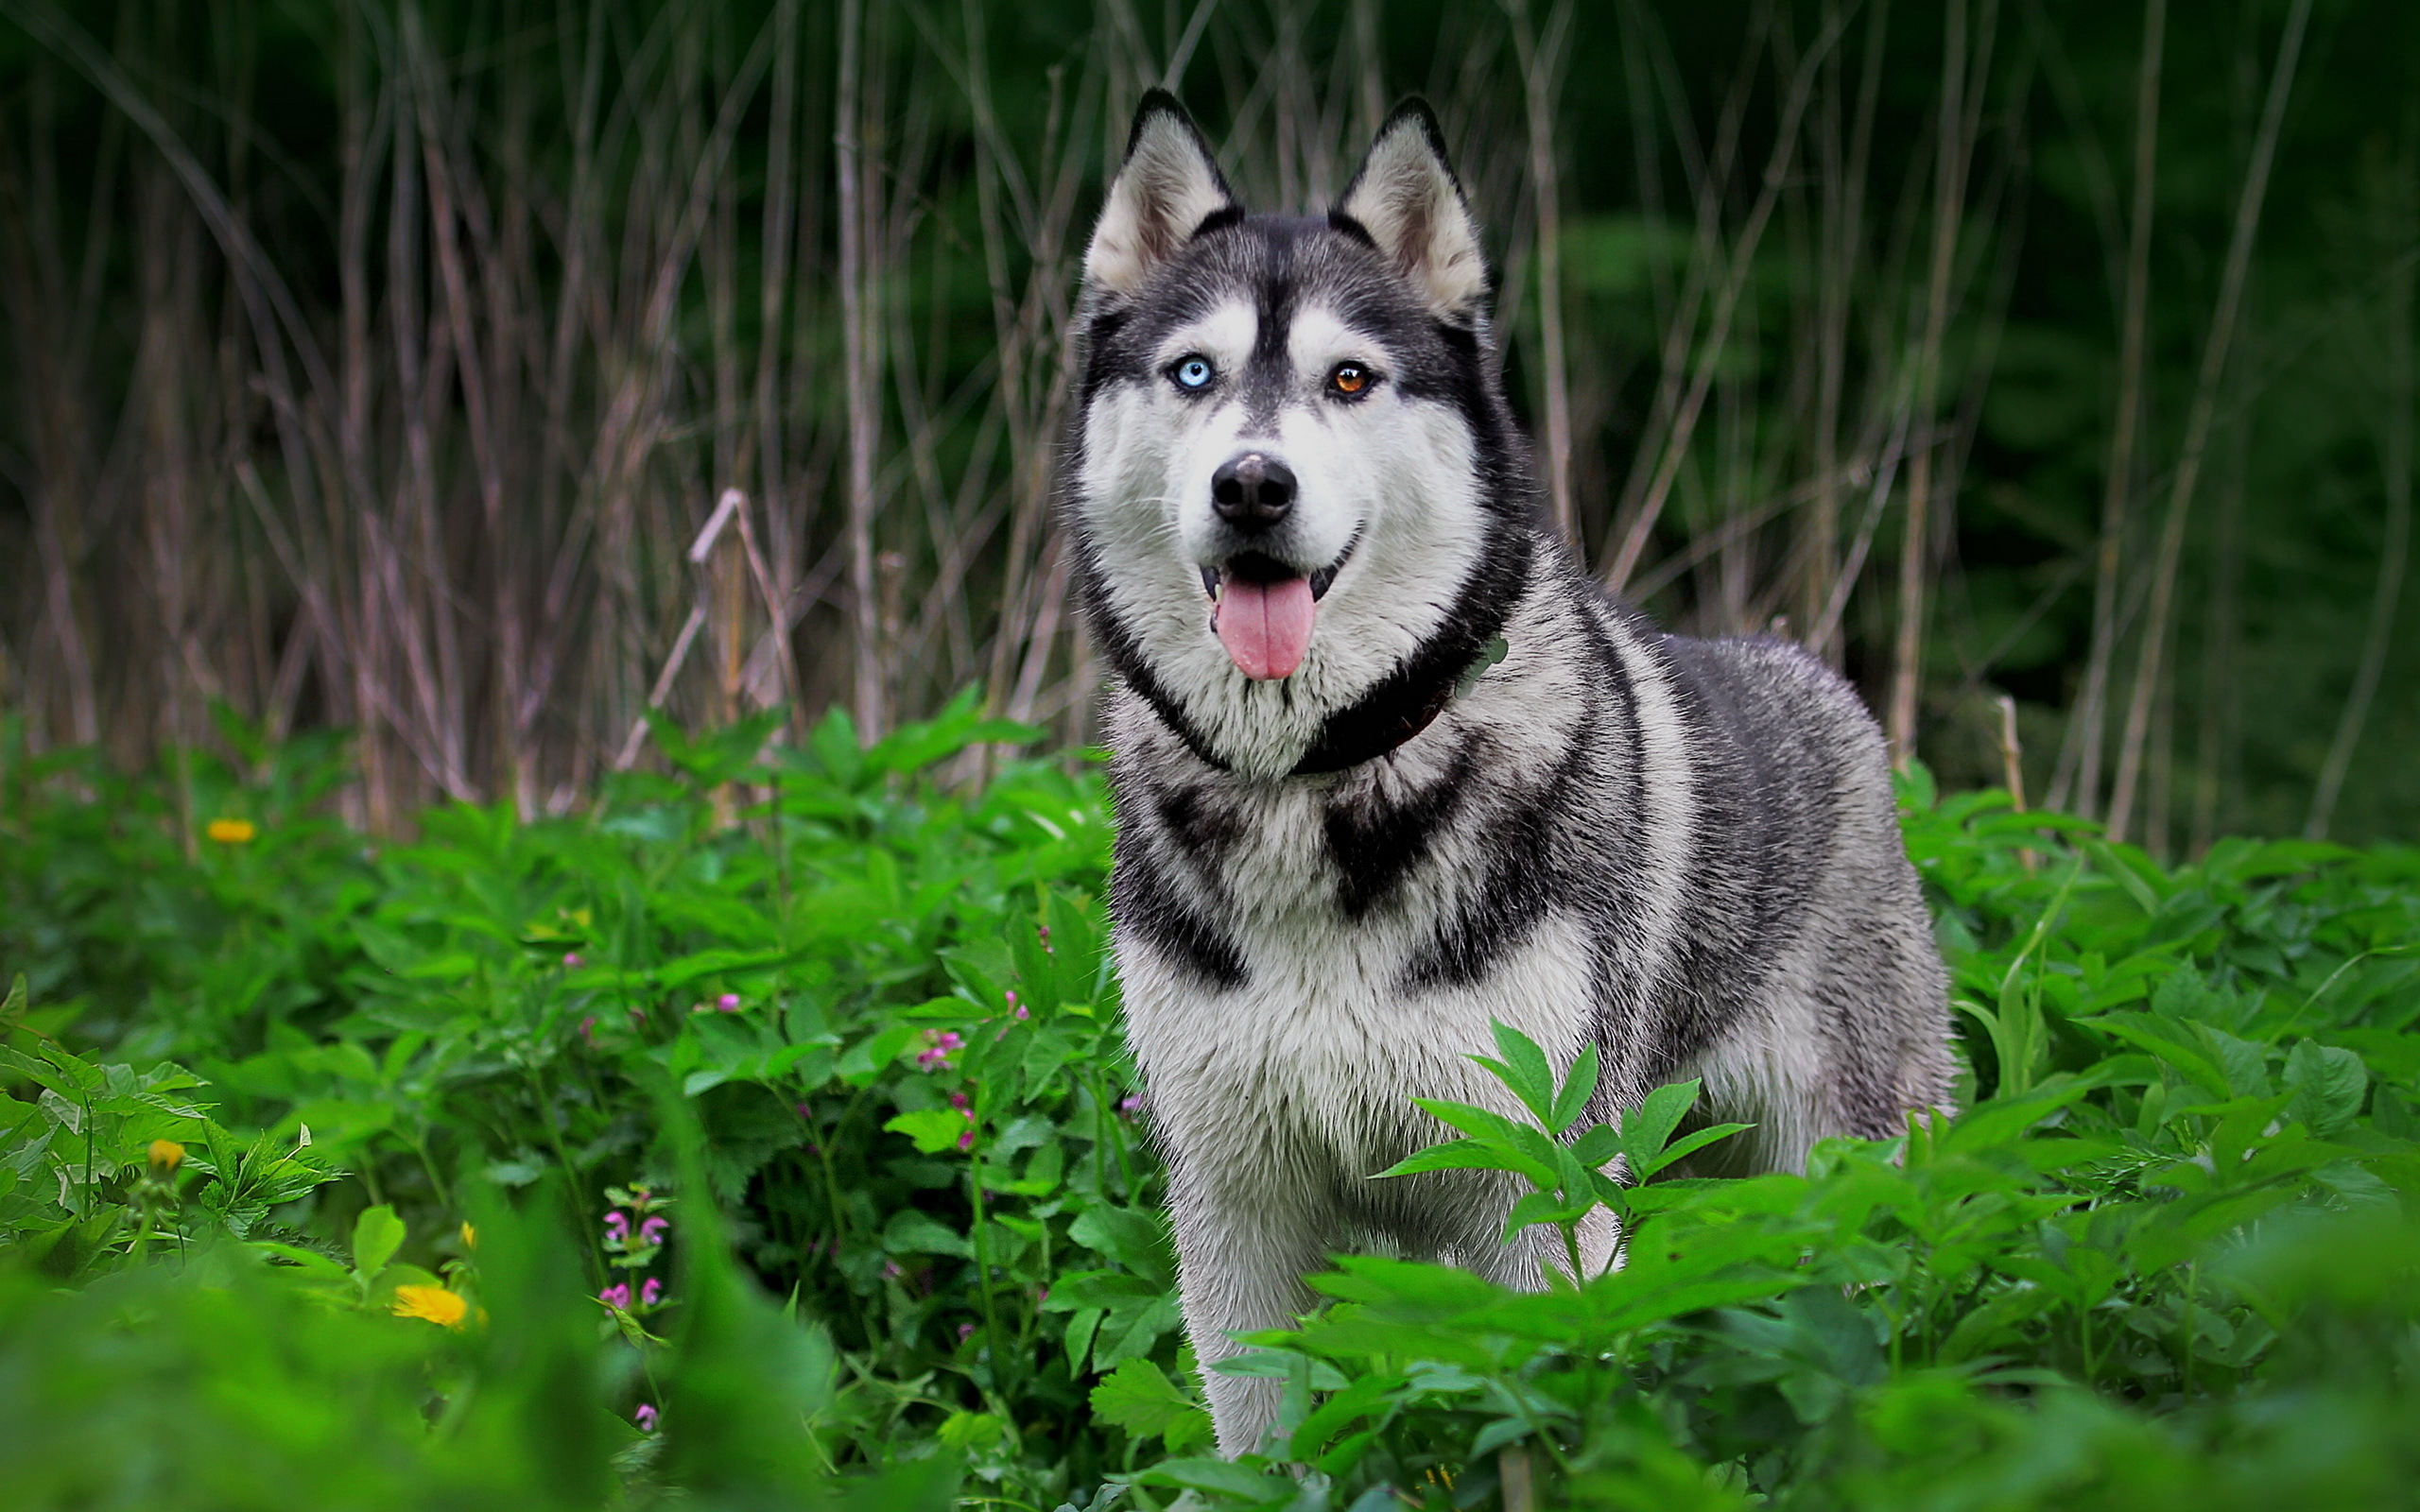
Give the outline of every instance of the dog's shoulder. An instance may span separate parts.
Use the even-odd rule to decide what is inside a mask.
[[[1797,644],[1769,636],[1703,639],[1666,634],[1662,644],[1694,714],[1717,747],[1735,747],[1743,754],[1776,759],[1794,755],[1869,766],[1882,762],[1881,731],[1855,687],[1830,666]]]

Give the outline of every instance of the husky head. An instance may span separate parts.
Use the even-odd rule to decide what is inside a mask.
[[[1485,266],[1478,232],[1427,107],[1409,102],[1390,117],[1337,206],[1321,218],[1246,215],[1182,107],[1159,91],[1145,97],[1085,258],[1076,410],[1061,493],[1094,633],[1115,672],[1202,758],[1253,778],[1304,770],[1357,726],[1383,730],[1438,703],[1499,629],[1528,562],[1535,492],[1489,362]]]

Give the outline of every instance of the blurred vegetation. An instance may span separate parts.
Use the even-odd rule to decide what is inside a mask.
[[[1292,1383],[1268,1456],[1215,1462],[1180,1323],[1158,1161],[1142,1127],[1101,938],[1108,814],[1095,772],[1013,760],[980,790],[935,781],[971,742],[1021,743],[965,699],[866,748],[837,713],[801,747],[764,745],[773,716],[699,739],[657,729],[674,771],[618,778],[582,815],[521,823],[506,802],[433,808],[396,844],[314,816],[343,759],[327,744],[269,747],[230,717],[241,765],[206,755],[128,778],[91,752],[32,754],[13,724],[0,751],[0,967],[16,974],[0,1023],[0,1506],[574,1505],[806,1505],[846,1491],[866,1507],[2377,1507],[2408,1485],[2420,1252],[2420,850],[2231,840],[2176,869],[1993,791],[1938,799],[1920,770],[1904,792],[1906,833],[1940,920],[1962,1015],[1962,1117],[1895,1143],[1829,1142],[1806,1175],[1606,1187],[1549,1143],[1584,1101],[1513,1040],[1503,1062],[1540,1125],[1487,1124],[1488,1156],[1540,1184],[1521,1219],[1563,1224],[1602,1200],[1633,1225],[1623,1270],[1527,1296],[1433,1265],[1349,1257],[1315,1283],[1333,1304],[1241,1363]],[[1682,1087],[1576,1149],[1626,1148],[1642,1170],[1695,1143]],[[179,782],[211,820],[181,827]]]
[[[360,735],[343,812],[388,831],[440,797],[560,812],[607,770],[651,762],[639,721],[652,704],[704,724],[786,703],[795,744],[835,701],[871,736],[979,685],[992,712],[1087,740],[1096,669],[1075,635],[1046,499],[1077,259],[1133,99],[1151,82],[1179,86],[1253,203],[1282,209],[1331,197],[1394,94],[1421,89],[1438,102],[1499,267],[1506,362],[1565,528],[1609,577],[1680,627],[1798,635],[1850,670],[1893,731],[1956,788],[2008,780],[2172,858],[2230,833],[2407,834],[2420,779],[2397,754],[2420,735],[2420,643],[2401,588],[2411,544],[2413,269],[2420,261],[2420,16],[2386,0],[2235,0],[2214,7],[1753,0],[1720,8],[1557,0],[1045,5],[216,4],[0,5],[0,695],[38,747],[104,744],[123,766],[215,741],[214,698],[281,736],[333,726]]]

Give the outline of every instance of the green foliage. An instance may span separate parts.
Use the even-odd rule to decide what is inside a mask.
[[[932,772],[973,744],[1019,738],[964,707],[864,751],[837,717],[802,749],[758,751],[763,730],[665,738],[679,775],[616,779],[586,814],[525,823],[500,807],[433,810],[413,841],[377,845],[309,815],[334,751],[258,751],[247,771],[191,763],[198,807],[76,762],[0,774],[0,968],[26,977],[0,1018],[0,1449],[8,1506],[303,1503],[367,1508],[502,1504],[1002,1505],[1044,1508],[1492,1506],[1522,1477],[1541,1506],[2374,1506],[2410,1479],[2420,1170],[2420,852],[2232,841],[2175,871],[1996,795],[1908,794],[1907,834],[1936,907],[1964,1029],[1960,1113],[1887,1143],[1828,1142],[1805,1174],[1712,1180],[1684,1162],[1738,1127],[1692,1124],[1693,1083],[1664,1088],[1611,1125],[1586,1126],[1596,1057],[1563,1068],[1507,1027],[1482,1062],[1522,1112],[1426,1103],[1455,1137],[1394,1168],[1510,1171],[1532,1189],[1512,1222],[1559,1230],[1570,1265],[1527,1295],[1432,1263],[1358,1256],[1312,1280],[1327,1306],[1221,1366],[1286,1383],[1279,1435],[1264,1456],[1215,1461],[1182,1330],[1158,1163],[1134,1125],[1099,902],[1109,824],[1098,782],[1052,764],[1007,760],[984,785],[947,787]],[[1624,1226],[1623,1264],[1582,1276],[1577,1226],[1601,1205]],[[251,819],[247,841],[181,833],[178,813]]]
[[[0,1163],[0,1240],[60,1280],[74,1280],[144,1255],[154,1243],[184,1248],[199,1237],[250,1235],[273,1208],[293,1202],[343,1175],[308,1147],[284,1151],[266,1133],[242,1141],[208,1117],[208,1106],[179,1097],[203,1084],[177,1065],[96,1064],[24,1027],[26,978],[15,977],[6,1016],[29,1049],[0,1044],[0,1069],[30,1095],[0,1100],[0,1137],[9,1146]]]

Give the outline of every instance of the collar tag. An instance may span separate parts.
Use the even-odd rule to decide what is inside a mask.
[[[1505,636],[1498,634],[1490,639],[1482,647],[1479,653],[1462,673],[1455,685],[1452,696],[1456,701],[1468,696],[1491,668],[1504,662],[1509,652],[1509,645]]]

